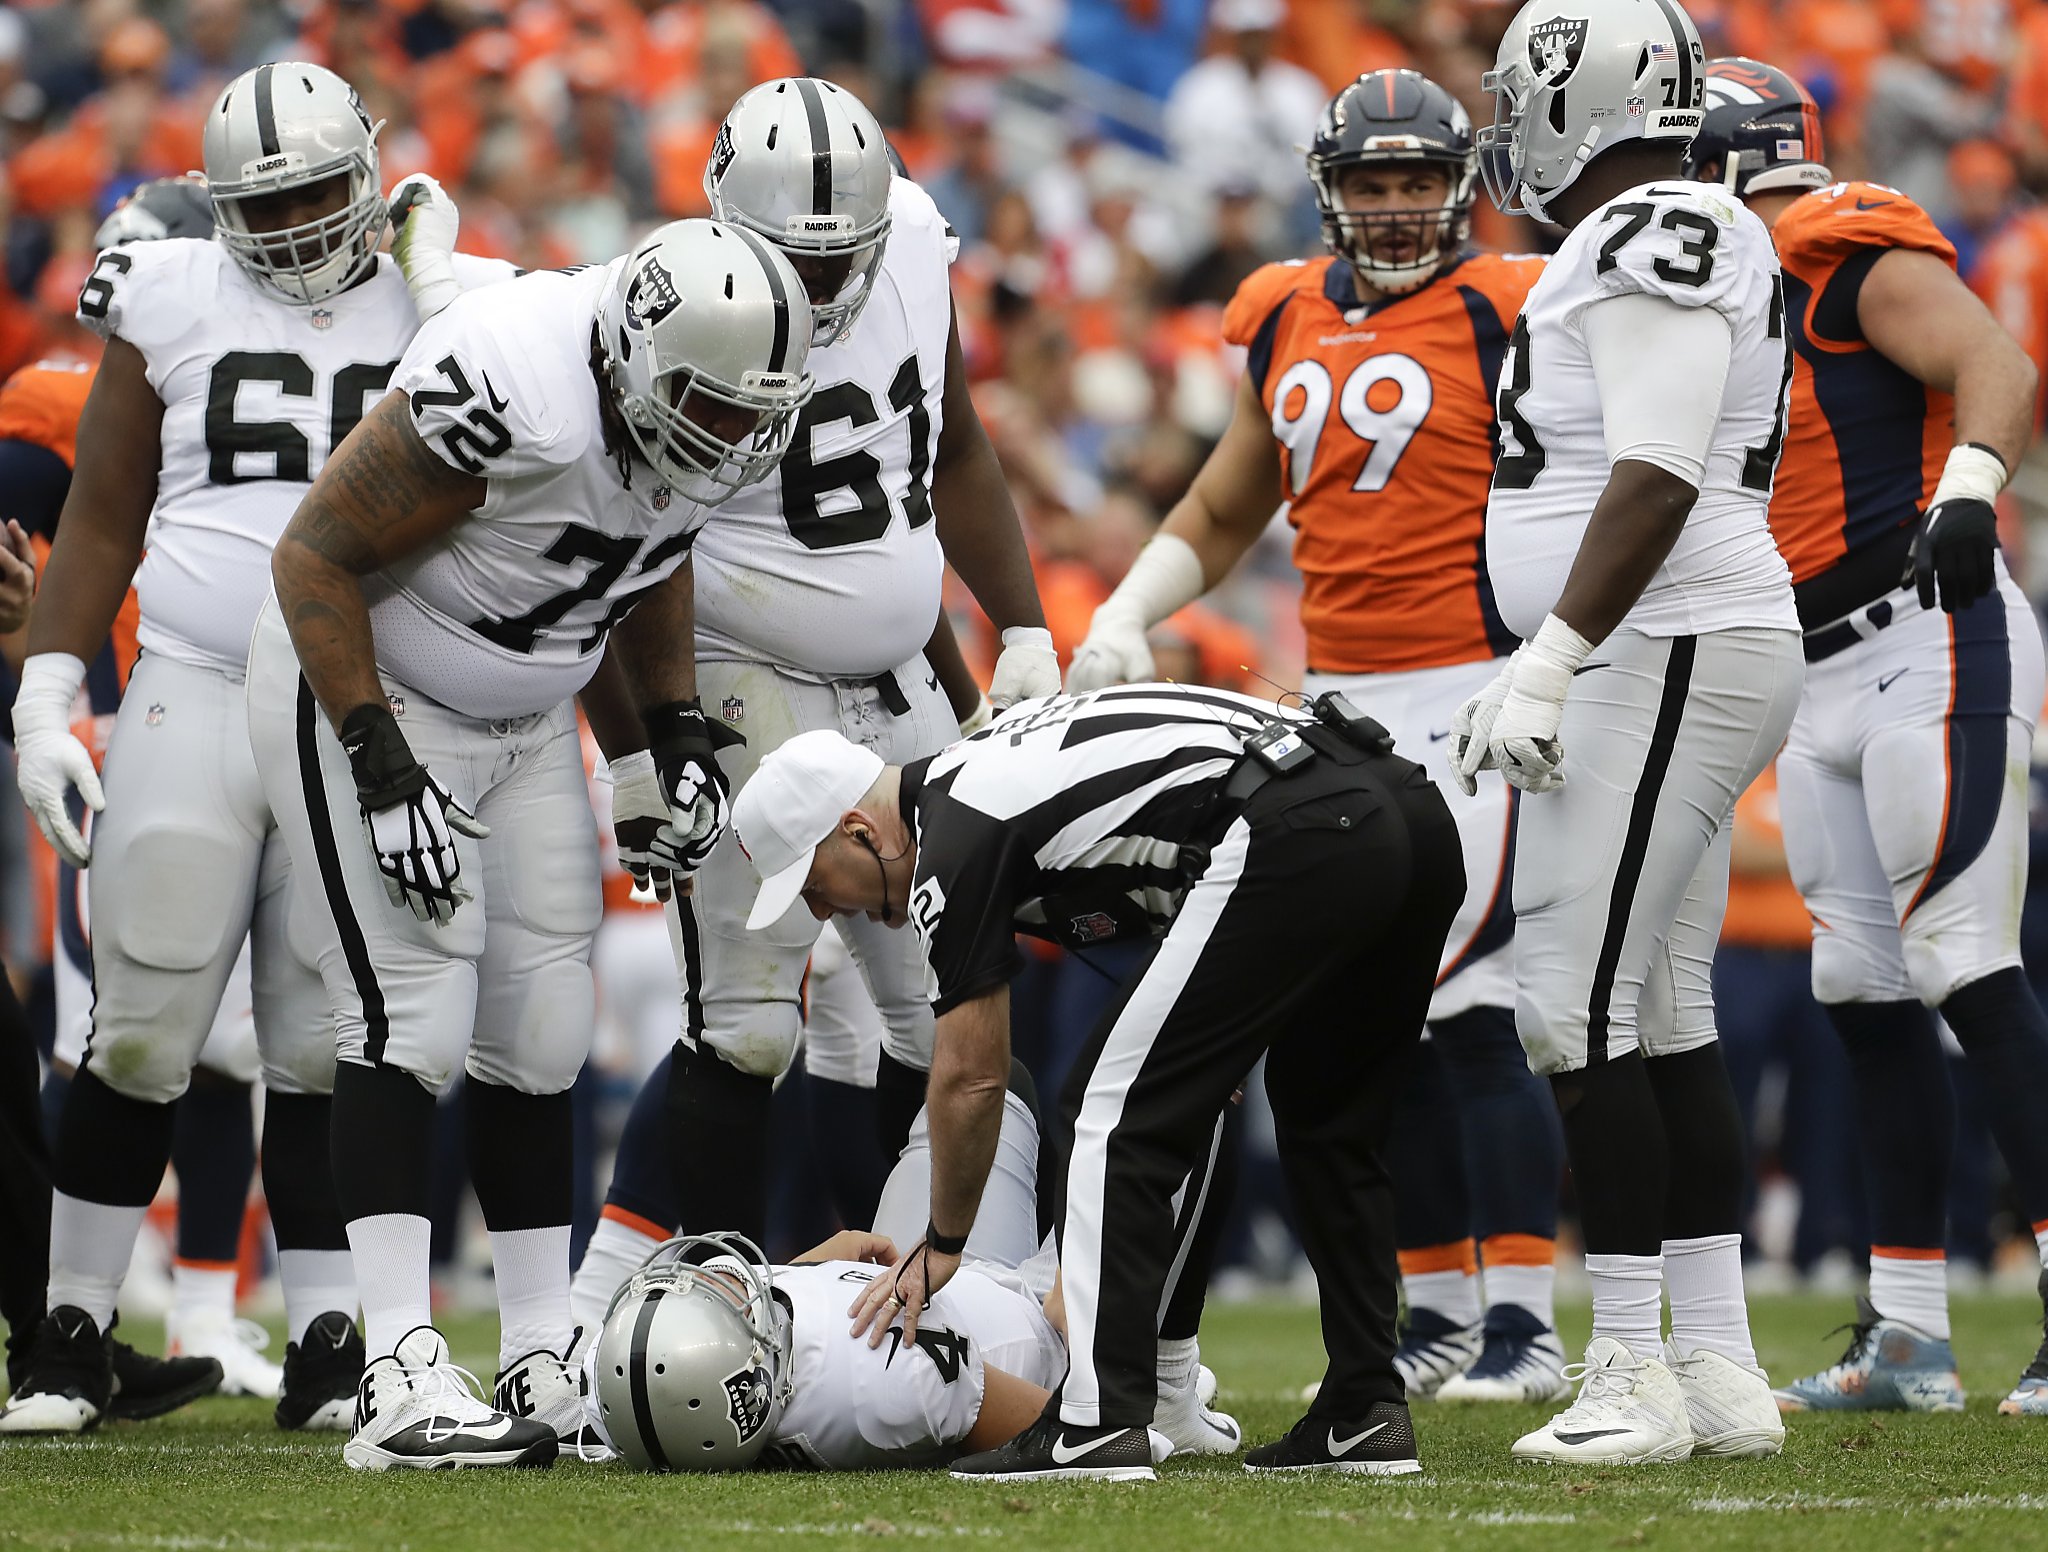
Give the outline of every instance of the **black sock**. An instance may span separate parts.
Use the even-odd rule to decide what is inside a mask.
[[[568,1225],[573,1213],[573,1099],[569,1089],[541,1096],[471,1077],[466,1087],[466,1143],[472,1183],[488,1229],[501,1232]]]
[[[329,1096],[267,1092],[261,1158],[266,1203],[279,1250],[347,1250],[349,1245],[334,1182],[330,1128],[332,1101]]]
[[[76,1075],[67,1096],[53,1161],[52,1180],[55,1188],[77,1199],[113,1206],[146,1207],[155,1197],[171,1155],[176,1106],[135,1100],[112,1090],[93,1073],[88,1062]]]
[[[1587,1253],[1650,1256],[1661,1254],[1669,1161],[1662,1119],[1640,1052],[1630,1052],[1575,1072],[1555,1074],[1549,1081],[1557,1098]]]
[[[63,1108],[73,1080],[73,1075],[60,1072],[52,1067],[42,1082],[40,1101],[45,1140],[48,1148],[54,1150],[61,1122]],[[35,1054],[32,1045],[29,1053]]]
[[[2048,1019],[2018,967],[1997,971],[1955,991],[1940,1007],[1976,1075],[1985,1116],[2012,1178],[2016,1196],[2030,1224],[2048,1222],[2048,1091]]]
[[[1850,1068],[1872,1244],[1934,1251],[1944,1247],[1947,1187],[1955,1141],[1956,1116],[1948,1065],[1931,1015],[1916,1001],[1832,1004],[1825,1009],[1844,1045]]]
[[[773,1080],[741,1072],[710,1050],[677,1042],[668,1095],[672,1175],[679,1230],[693,1233],[716,1229],[735,1229],[758,1244],[766,1240],[769,1121]]]
[[[1456,1107],[1455,1133],[1462,1147],[1464,1177],[1470,1197],[1470,1233],[1481,1241],[1494,1235],[1515,1234],[1550,1239],[1556,1236],[1559,1190],[1563,1172],[1563,1139],[1555,1102],[1547,1085],[1530,1070],[1509,1009],[1481,1007],[1431,1025],[1431,1037],[1422,1047],[1440,1046]]]
[[[884,1049],[879,1058],[875,1091],[875,1114],[881,1151],[892,1167],[906,1143],[917,1114],[924,1104],[928,1082],[928,1073],[899,1060]]]
[[[436,1098],[414,1075],[397,1067],[372,1067],[345,1060],[338,1063],[331,1112],[330,1141],[335,1192],[345,1222],[394,1213],[429,1218],[432,1194],[430,1185]]]
[[[256,1164],[254,1121],[250,1087],[204,1068],[195,1069],[186,1093],[175,1106],[172,1164],[178,1179],[177,1255],[181,1260],[220,1263],[237,1261],[250,1181]]]
[[[1717,1041],[1688,1051],[1646,1060],[1644,1064],[1663,1124],[1670,1164],[1663,1230],[1664,1239],[1692,1239],[1740,1232],[1743,1224],[1743,1200],[1747,1175],[1747,1144],[1735,1095]]]
[[[1392,1118],[1384,1155],[1394,1192],[1395,1243],[1402,1252],[1414,1252],[1462,1242],[1471,1237],[1473,1224],[1459,1114],[1445,1051],[1436,1039],[1416,1043]]]
[[[7,1347],[10,1383],[17,1380],[45,1311],[46,1280],[49,1261],[50,1194],[48,1137],[38,1095],[38,1056],[25,1014],[4,976],[0,976],[0,1318],[9,1328]]]
[[[841,1224],[852,1228],[871,1225],[884,1181],[894,1159],[883,1159],[879,1144],[876,1100],[874,1090],[822,1078],[813,1073],[806,1075],[807,1120],[816,1157],[822,1165],[829,1197]]]
[[[668,1132],[670,1123],[669,1100],[674,1052],[669,1053],[648,1075],[630,1107],[614,1162],[606,1202],[673,1232],[678,1223],[673,1165]]]

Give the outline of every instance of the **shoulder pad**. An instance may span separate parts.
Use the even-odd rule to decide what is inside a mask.
[[[1786,267],[1829,269],[1853,251],[1864,248],[1905,248],[1932,253],[1953,267],[1957,258],[1953,247],[1918,204],[1902,192],[1880,184],[1859,181],[1840,183],[1807,194],[1786,208],[1772,229],[1772,238]]]
[[[1247,347],[1271,314],[1287,297],[1302,291],[1319,292],[1332,261],[1328,256],[1315,259],[1285,261],[1264,265],[1242,281],[1225,310],[1222,333],[1228,343]]]

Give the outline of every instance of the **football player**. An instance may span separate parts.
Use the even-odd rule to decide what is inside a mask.
[[[614,811],[620,849],[673,878],[699,867],[723,826],[728,802],[714,752],[723,737],[696,701],[690,549],[712,506],[774,471],[809,393],[810,314],[789,262],[748,232],[704,220],[669,224],[611,264],[466,290],[421,330],[359,425],[316,481],[281,536],[249,650],[249,718],[256,765],[296,866],[307,937],[324,978],[339,1044],[333,1127],[336,1184],[361,1287],[368,1356],[344,1457],[356,1469],[545,1465],[580,1444],[583,1425],[567,1266],[573,1187],[571,1086],[587,1054],[595,1015],[588,953],[601,910],[598,862],[573,700],[579,693],[617,781]],[[470,1171],[492,1239],[501,1325],[496,1406],[472,1395],[433,1326],[428,1279],[428,1164],[435,1096],[464,1066]]]
[[[1364,74],[1327,104],[1307,157],[1330,257],[1265,266],[1241,285],[1224,319],[1226,337],[1249,351],[1231,425],[1191,487],[1093,621],[1067,676],[1074,692],[1155,677],[1145,632],[1221,580],[1258,539],[1280,499],[1295,530],[1309,662],[1305,696],[1337,688],[1385,725],[1444,789],[1463,836],[1468,894],[1438,967],[1424,1075],[1456,1083],[1450,1156],[1429,1135],[1444,1111],[1403,1101],[1418,1125],[1396,1130],[1393,1157],[1407,1315],[1397,1362],[1410,1397],[1548,1401],[1565,1393],[1552,1304],[1555,1216],[1562,1147],[1553,1105],[1515,1040],[1509,869],[1516,797],[1499,775],[1487,772],[1469,797],[1455,792],[1446,739],[1452,712],[1493,678],[1514,640],[1496,609],[1483,529],[1497,431],[1492,397],[1509,331],[1542,261],[1479,255],[1466,246],[1478,172],[1469,114],[1444,88],[1409,69]],[[1482,1318],[1473,1251],[1478,1235],[1489,1304]]]
[[[825,80],[773,80],[743,95],[722,124],[704,179],[714,214],[782,252],[803,279],[816,329],[810,368],[820,386],[797,420],[790,452],[773,475],[727,500],[695,549],[700,694],[722,728],[740,736],[719,758],[736,790],[765,755],[798,732],[830,727],[898,762],[933,753],[960,736],[961,725],[924,648],[939,620],[942,571],[950,561],[1004,637],[990,692],[1000,704],[1057,690],[1059,674],[1012,502],[970,398],[948,281],[959,243],[925,192],[895,171],[879,124],[857,98]],[[670,920],[684,982],[682,1041],[648,1084],[667,1099],[667,1128],[629,1127],[606,1212],[578,1273],[577,1299],[587,1323],[673,1226],[730,1225],[752,1239],[765,1236],[769,1097],[799,1042],[803,972],[821,925],[799,909],[763,933],[744,930],[753,881],[735,841],[715,846],[690,892],[673,899]],[[876,1107],[886,1158],[893,1160],[922,1101],[934,1026],[915,943],[861,920],[841,929],[885,1022],[884,1047],[871,1101],[854,1085],[814,1075],[836,1108]],[[645,1154],[670,1150],[669,1185],[655,1201],[639,1182],[662,1178]]]
[[[1778,1391],[1784,1409],[1961,1411],[1964,1399],[1950,1343],[1943,1245],[1955,1108],[1932,1008],[1947,1022],[1979,1076],[1983,1105],[2045,1259],[2048,1255],[2048,1025],[2020,967],[2019,914],[2028,858],[2027,769],[2045,678],[2038,621],[2000,558],[1993,503],[2031,440],[2035,368],[1955,272],[1955,252],[1913,200],[1886,186],[1831,179],[1811,97],[1779,69],[1736,58],[1708,66],[1706,125],[1688,157],[1691,172],[1741,198],[1769,228],[1782,265],[1794,349],[1790,430],[1769,516],[1792,573],[1807,662],[1807,687],[1778,768],[1788,864],[1813,918],[1813,984],[1850,1056],[1873,1238],[1870,1283],[1848,1351],[1837,1364]],[[2003,1412],[2048,1417],[2048,1343],[2000,1407]]]
[[[1502,616],[1525,643],[1453,723],[1454,753],[1467,779],[1492,766],[1523,790],[1514,875],[1518,1030],[1532,1065],[1556,1092],[1580,1203],[1595,1313],[1581,1391],[1570,1408],[1514,1445],[1517,1458],[1565,1464],[1777,1453],[1784,1432],[1749,1336],[1739,1250],[1746,1153],[1735,1097],[1716,1041],[1710,969],[1726,895],[1733,804],[1779,747],[1797,702],[1803,670],[1790,582],[1765,520],[1791,368],[1781,285],[1766,229],[1733,198],[1675,176],[1703,114],[1704,60],[1696,28],[1672,0],[1531,0],[1509,26],[1487,79],[1496,119],[1479,134],[1481,167],[1494,201],[1568,230],[1514,327],[1497,397],[1503,439],[1487,513],[1487,544]],[[1662,1294],[1669,1290],[1672,1336],[1662,1342]]]
[[[261,1156],[287,1308],[288,1345],[277,1419],[283,1428],[345,1427],[363,1355],[354,1331],[355,1281],[332,1184],[326,1135],[334,1056],[325,998],[306,952],[306,925],[288,905],[288,859],[249,752],[242,680],[250,630],[269,587],[270,548],[319,466],[383,388],[419,321],[405,274],[378,250],[388,223],[373,126],[352,87],[320,66],[280,61],[238,76],[209,110],[203,143],[216,236],[114,246],[102,254],[79,295],[78,317],[108,341],[77,430],[81,455],[31,626],[15,716],[22,796],[57,852],[81,868],[98,855],[92,898],[94,1017],[85,1061],[66,1096],[55,1153],[49,1316],[26,1382],[0,1414],[0,1431],[73,1432],[92,1426],[109,1408],[106,1332],[144,1213],[164,1174],[175,1113],[246,936],[267,1108]],[[104,785],[69,725],[73,703],[134,579],[142,647],[107,750]],[[100,815],[88,848],[68,809],[74,789]],[[507,272],[505,265],[463,261],[474,280]]]

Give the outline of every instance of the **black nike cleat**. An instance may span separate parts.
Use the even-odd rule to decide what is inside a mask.
[[[287,1344],[282,1383],[274,1414],[277,1427],[289,1431],[348,1431],[352,1428],[355,1400],[365,1365],[365,1345],[348,1313],[331,1310],[315,1318],[306,1329],[304,1341]]]
[[[1413,1475],[1421,1470],[1409,1412],[1405,1403],[1384,1401],[1373,1404],[1362,1420],[1348,1421],[1311,1413],[1280,1439],[1252,1450],[1245,1456],[1244,1469],[1251,1473],[1327,1471],[1378,1476]]]
[[[143,1353],[116,1338],[108,1338],[113,1383],[107,1416],[117,1420],[139,1421],[162,1416],[219,1390],[224,1378],[223,1366],[216,1359],[197,1357],[158,1358]]]
[[[93,1429],[108,1414],[114,1385],[109,1341],[86,1311],[66,1304],[48,1312],[37,1331],[24,1378],[0,1411],[0,1434],[77,1434]]]
[[[951,1474],[955,1479],[988,1482],[1072,1480],[1125,1481],[1155,1481],[1154,1463],[1171,1447],[1162,1439],[1156,1456],[1151,1431],[1145,1427],[1082,1427],[1060,1421],[1057,1394],[1043,1415],[1022,1433],[996,1449],[964,1457],[952,1464]]]

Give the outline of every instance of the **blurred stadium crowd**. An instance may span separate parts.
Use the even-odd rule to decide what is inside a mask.
[[[317,60],[353,82],[378,120],[386,183],[424,169],[457,195],[465,249],[540,267],[610,259],[656,221],[707,212],[700,174],[723,112],[750,85],[788,73],[828,75],[867,100],[963,241],[954,287],[976,399],[1007,470],[1033,549],[1048,621],[1064,658],[1228,420],[1238,360],[1220,338],[1221,310],[1239,281],[1265,260],[1316,252],[1316,220],[1299,153],[1327,96],[1361,71],[1412,64],[1481,109],[1478,81],[1515,6],[1495,0],[283,0],[18,0],[0,11],[0,378],[32,359],[94,352],[71,313],[100,219],[136,182],[197,167],[202,113],[229,78],[268,57]],[[1751,54],[1791,70],[1821,102],[1831,168],[1900,186],[1932,214],[1958,250],[1964,274],[2048,373],[2048,133],[2048,0],[1691,0],[1709,55]],[[1757,1146],[1757,1253],[1793,1275],[1850,1278],[1863,1232],[1842,1053],[1807,989],[1807,916],[1786,878],[1768,778],[1738,810],[1734,889],[1717,986],[1724,1039]],[[1297,683],[1302,663],[1287,531],[1279,520],[1253,565],[1160,629],[1161,676],[1233,686]],[[659,921],[628,924],[598,949],[610,1028],[586,1081],[592,1217],[611,1113],[673,1034],[673,974]],[[1020,1048],[1053,1083],[1121,967],[1046,956],[1020,989]],[[48,1008],[48,858],[10,795],[1,805],[7,963],[33,1007]],[[2017,1224],[1957,1059],[1962,1124],[1950,1265],[1990,1268]],[[1295,1264],[1258,1137],[1262,1106],[1245,1106],[1246,1170],[1232,1259],[1242,1279],[1286,1278]],[[2038,597],[2048,586],[2048,563],[2028,566],[2028,529],[2048,519],[2048,457],[2036,456],[2008,495],[2013,570]],[[794,1123],[781,1237],[816,1238],[816,1203]],[[1545,233],[1479,203],[1476,239],[1498,249],[1542,249]],[[2029,901],[2028,967],[2048,982],[2048,865]],[[983,677],[995,645],[962,594],[955,623]],[[2036,852],[2048,864],[2048,762],[2036,765]],[[457,1146],[450,1149],[447,1255],[458,1257]]]

